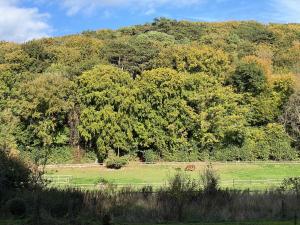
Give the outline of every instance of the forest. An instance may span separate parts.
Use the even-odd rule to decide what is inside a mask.
[[[300,156],[300,24],[263,24],[253,21],[207,23],[170,20],[166,18],[158,18],[150,23],[113,30],[85,31],[79,34],[35,40],[20,44],[0,41],[0,148],[9,154],[33,158],[41,154],[48,154],[53,162],[64,162],[68,159],[77,160],[98,158],[98,162],[138,158],[143,161],[181,161],[218,160],[222,161],[285,160],[297,160]]]

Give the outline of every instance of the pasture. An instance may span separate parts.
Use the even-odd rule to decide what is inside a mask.
[[[119,170],[106,169],[104,166],[78,167],[67,168],[62,166],[58,167],[48,167],[46,171],[46,177],[53,181],[51,185],[64,187],[68,186],[72,187],[93,188],[98,184],[104,181],[120,186],[127,186],[140,187],[150,185],[154,187],[158,187],[166,185],[170,177],[171,177],[180,170],[195,179],[199,178],[207,166],[207,163],[192,163],[195,167],[196,167],[195,171],[189,172],[185,172],[185,167],[191,163],[166,163],[151,164],[131,163],[129,165]],[[284,178],[300,176],[300,163],[284,163],[262,162],[256,163],[212,163],[213,168],[219,177],[220,179],[220,186],[224,188],[262,190],[266,189],[279,187],[280,183]]]

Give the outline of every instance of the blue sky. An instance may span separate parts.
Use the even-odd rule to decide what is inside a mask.
[[[0,40],[23,42],[31,39],[77,33],[86,30],[92,30],[106,28],[114,29],[125,26],[150,22],[156,17],[166,17],[180,20],[182,19],[196,21],[217,21],[240,20],[257,20],[265,23],[274,22],[282,23],[295,22],[300,23],[300,0],[0,0]]]

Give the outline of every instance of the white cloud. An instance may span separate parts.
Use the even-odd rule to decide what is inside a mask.
[[[276,16],[276,20],[280,22],[291,22],[300,23],[300,0],[272,0],[272,6],[274,10],[275,11],[274,16]]]
[[[59,1],[63,8],[67,10],[67,15],[72,15],[76,14],[80,12],[89,13],[97,9],[102,8],[107,8],[111,7],[118,8],[124,7],[143,12],[147,14],[153,14],[157,8],[162,6],[166,6],[179,7],[197,5],[207,0],[56,0]]]
[[[51,31],[50,27],[47,23],[48,14],[41,14],[37,8],[28,8],[19,6],[20,1],[16,0],[0,0],[0,40],[12,41],[17,42],[22,42],[30,40],[48,36],[50,29]]]

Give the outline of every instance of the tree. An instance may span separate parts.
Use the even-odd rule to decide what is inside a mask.
[[[182,94],[184,86],[184,80],[186,76],[170,69],[164,69],[156,69],[142,73],[135,81],[135,85],[136,89],[135,94],[136,102],[133,106],[133,111],[132,113],[138,122],[134,127],[137,137],[136,137],[138,145],[139,151],[151,151],[153,150],[162,157],[171,159],[172,157],[176,158],[176,154],[188,149],[189,145],[187,138],[188,122],[189,124],[188,113],[190,109],[182,98]],[[188,150],[185,154],[189,155]]]
[[[248,40],[252,42],[259,43],[272,43],[275,41],[275,37],[274,33],[270,30],[269,30],[267,26],[254,21],[250,21],[248,22],[244,22],[240,24],[237,28],[235,32],[242,38]]]
[[[44,72],[46,68],[50,66],[51,63],[55,61],[55,56],[45,50],[44,45],[37,41],[31,41],[24,44],[23,44],[22,48],[25,53],[27,53],[30,58],[29,67],[28,66],[29,71],[34,72]]]
[[[49,147],[55,145],[63,145],[68,142],[69,130],[65,125],[69,111],[73,106],[70,96],[72,95],[72,82],[60,75],[52,74],[44,74],[38,76],[34,79],[21,84],[15,96],[14,112],[17,114],[20,119],[22,132],[19,137],[20,145],[31,147]]]
[[[188,105],[191,106],[196,115],[197,120],[190,125],[191,131],[190,136],[192,140],[197,143],[198,148],[202,151],[207,151],[212,153],[221,147],[232,144],[233,145],[240,145],[242,141],[241,138],[243,130],[247,123],[245,115],[246,115],[249,109],[241,104],[240,105],[243,96],[235,93],[231,87],[225,87],[215,78],[202,74],[195,74],[187,77],[184,96]]]
[[[253,126],[264,126],[270,123],[277,121],[278,117],[281,115],[282,111],[281,112],[282,100],[280,94],[277,93],[271,90],[268,90],[254,97],[250,95],[245,95],[245,100],[250,110],[247,116],[248,122]]]
[[[17,117],[16,117],[12,114],[11,109],[7,108],[2,111],[0,111],[0,149],[10,154],[16,154],[17,148],[16,137],[18,122],[19,122]]]
[[[297,147],[299,148],[300,146],[300,93],[296,91],[296,93],[292,95],[287,103],[284,108],[284,112],[280,119],[286,130],[293,138]]]
[[[138,118],[137,120],[141,123],[137,132],[140,144],[139,148],[147,150],[154,150],[165,159],[172,160],[198,160],[213,151],[220,146],[222,146],[229,136],[236,136],[245,123],[244,115],[245,111],[244,107],[237,105],[242,96],[234,93],[230,87],[224,88],[220,82],[215,78],[202,74],[189,74],[179,73],[170,69],[155,69],[155,70],[144,72],[135,82],[138,89],[134,115]]]
[[[255,63],[240,63],[242,64],[238,65],[232,77],[231,78],[231,82],[238,92],[248,92],[254,94],[252,95],[257,95],[264,91],[266,87],[266,77],[264,72],[262,68]]]
[[[131,96],[131,88],[130,84],[132,81],[130,74],[112,66],[108,66],[100,65],[89,71],[82,74],[78,80],[78,86],[82,110],[81,110],[79,130],[80,134],[89,146],[97,148],[99,156],[104,159],[109,150],[114,150],[116,154],[121,155],[127,154],[135,149],[135,144],[133,138],[133,133],[132,128],[133,124],[131,116],[128,113],[129,107],[133,104]]]
[[[168,48],[163,49],[160,53],[156,61],[156,67],[165,67],[174,69],[180,72],[198,73],[202,72],[215,77],[223,79],[226,75],[230,68],[228,55],[221,50],[217,50],[210,47],[205,46],[189,45],[175,45]]]
[[[140,34],[133,38],[122,38],[114,40],[108,43],[103,49],[103,54],[106,59],[112,64],[118,66],[118,67],[131,73],[135,77],[143,72],[143,71],[151,69],[154,67],[154,60],[158,55],[160,49],[166,46],[175,42],[175,39],[171,36],[163,33],[157,32],[146,32],[148,33]]]

